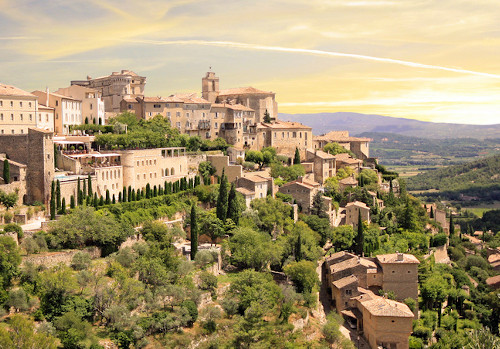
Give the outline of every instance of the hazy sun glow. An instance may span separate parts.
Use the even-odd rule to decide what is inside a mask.
[[[146,95],[167,95],[183,91],[201,91],[201,78],[210,65],[220,78],[222,88],[250,85],[277,93],[280,112],[300,113],[348,111],[447,122],[492,124],[500,122],[500,12],[496,1],[479,0],[472,2],[459,0],[423,1],[419,0],[399,1],[300,0],[210,1],[115,0],[101,1],[34,2],[26,0],[0,0],[0,43],[1,81],[27,90],[68,86],[70,80],[102,75],[122,69],[130,69],[148,77]]]

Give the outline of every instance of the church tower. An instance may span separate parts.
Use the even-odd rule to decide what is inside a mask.
[[[215,102],[219,94],[219,78],[215,76],[215,73],[210,71],[211,72],[207,72],[206,76],[202,79],[202,97],[212,103],[216,103]]]

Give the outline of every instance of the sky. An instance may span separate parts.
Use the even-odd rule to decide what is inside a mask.
[[[160,0],[84,0],[0,0],[0,82],[13,85],[28,91],[48,87],[52,90],[68,86],[70,81],[106,75],[122,69],[130,69],[147,78],[145,94],[151,96],[165,96],[182,92],[201,92],[201,79],[210,68],[219,76],[221,89],[248,86],[275,92],[280,113],[356,112],[417,119],[427,121],[478,124],[500,124],[500,3],[496,0],[251,0],[170,1]]]

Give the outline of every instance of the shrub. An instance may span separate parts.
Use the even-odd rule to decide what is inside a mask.
[[[431,241],[433,247],[436,247],[445,245],[447,242],[447,235],[444,233],[440,233],[433,236],[433,237]]]
[[[4,213],[4,222],[6,223],[10,223],[12,220],[14,216],[11,212],[8,211]]]
[[[88,268],[90,266],[91,262],[91,257],[89,253],[79,251],[74,255],[72,259],[71,266],[74,270],[84,270]]]
[[[3,229],[6,232],[16,232],[17,234],[18,239],[22,239],[24,235],[24,233],[20,225],[19,225],[15,223],[10,223],[6,225],[5,225]]]

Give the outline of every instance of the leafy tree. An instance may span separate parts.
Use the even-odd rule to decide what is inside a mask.
[[[227,217],[228,207],[228,194],[227,189],[228,183],[227,178],[224,173],[224,171],[223,171],[220,185],[219,189],[219,193],[217,201],[216,211],[217,217],[218,218],[223,222],[225,222]]]
[[[215,174],[216,172],[216,170],[212,163],[208,161],[204,161],[199,164],[198,171],[201,176],[206,180],[211,176]]]
[[[269,235],[253,230],[250,228],[237,228],[229,241],[229,247],[231,251],[231,259],[232,263],[241,268],[251,268],[257,270],[257,271],[265,269],[269,264],[278,258],[276,249],[271,242]]]
[[[200,215],[199,220],[200,231],[208,235],[211,239],[214,244],[216,239],[223,236],[225,232],[224,223],[211,211],[205,211]]]
[[[319,283],[319,279],[316,270],[316,264],[309,261],[302,260],[297,262],[293,262],[287,265],[284,269],[285,274],[291,279],[297,289],[298,292],[303,293],[311,293],[314,287]]]
[[[252,209],[256,210],[258,214],[258,220],[255,222],[258,227],[270,234],[281,231],[286,224],[292,222],[291,217],[292,208],[288,205],[285,204],[280,200],[269,196],[265,198],[256,199],[251,202]]]
[[[450,237],[455,235],[455,228],[453,220],[453,215],[450,211],[449,226],[449,233]]]
[[[319,191],[314,195],[310,214],[311,213],[312,215],[316,215],[321,218],[328,218],[328,216],[326,212],[326,206],[323,199],[323,192]]]
[[[56,202],[55,187],[55,183],[56,182],[52,181],[51,189],[50,206],[50,218],[51,220],[55,220],[56,212]]]
[[[325,337],[326,341],[331,344],[339,343],[343,336],[340,330],[340,326],[343,322],[343,319],[339,315],[334,313],[330,313],[327,318],[327,322],[323,325],[322,332]]]
[[[374,170],[368,169],[363,169],[360,173],[358,177],[358,180],[363,182],[364,186],[372,184],[376,184],[378,182],[378,178],[377,174]]]
[[[10,182],[10,165],[8,159],[5,159],[3,163],[3,177],[5,184],[9,184]]]
[[[329,239],[330,241],[333,237],[333,230],[331,226],[328,218],[321,218],[316,215],[306,215],[303,219],[310,228],[321,236],[320,245],[324,246]]]
[[[300,155],[300,153],[297,147],[295,150],[294,158],[293,163],[294,164],[300,164],[301,162]]]
[[[191,208],[190,228],[191,230],[191,260],[194,260],[197,252],[198,246],[198,225],[196,213],[196,208],[194,204],[193,204]]]
[[[280,163],[271,163],[271,169],[270,173],[273,178],[281,178],[286,182],[290,181],[295,180],[300,176],[305,175],[305,170],[303,166],[299,164],[295,164],[291,166],[285,166]]]
[[[71,262],[71,266],[73,269],[78,271],[88,269],[91,264],[91,257],[89,253],[81,251],[78,251],[73,257]]]
[[[17,311],[22,310],[20,311],[25,311],[29,309],[28,305],[26,292],[21,288],[17,288],[19,289],[14,289],[10,291],[9,292],[6,304],[10,307],[14,307]]]
[[[336,155],[342,153],[348,153],[352,155],[354,158],[354,154],[348,150],[341,146],[337,143],[335,142],[334,142],[326,144],[323,148],[323,152],[324,151],[333,155]]]
[[[5,327],[0,327],[0,348],[11,348],[26,349],[35,348],[56,349],[58,346],[57,338],[54,337],[41,331],[35,331],[36,325],[35,327],[34,322],[24,315],[15,315],[10,318],[10,322],[9,326],[11,330],[10,331]]]

